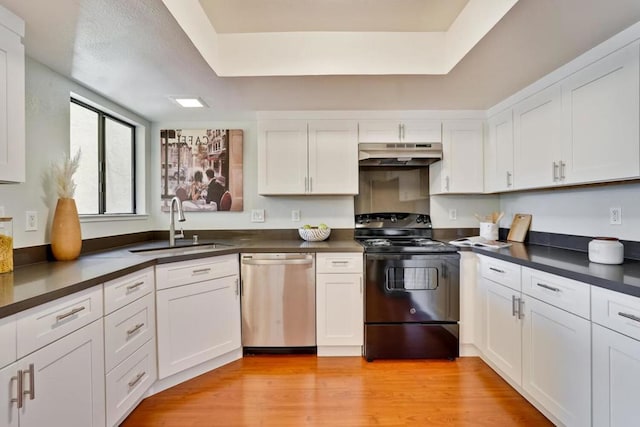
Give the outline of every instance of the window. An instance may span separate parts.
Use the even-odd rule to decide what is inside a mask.
[[[70,151],[72,156],[81,149],[80,165],[74,178],[76,185],[75,198],[78,211],[80,215],[105,214],[135,214],[135,127],[106,113],[72,98],[70,104]]]

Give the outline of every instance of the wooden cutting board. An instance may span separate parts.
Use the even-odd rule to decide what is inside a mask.
[[[523,242],[529,229],[531,222],[532,218],[532,214],[515,214],[507,238],[508,241]]]

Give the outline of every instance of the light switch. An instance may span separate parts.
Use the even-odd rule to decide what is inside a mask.
[[[265,213],[264,209],[252,209],[251,214],[251,222],[263,222],[265,221],[264,217]]]
[[[291,221],[295,222],[299,222],[300,220],[300,210],[295,209],[297,210],[291,210]]]

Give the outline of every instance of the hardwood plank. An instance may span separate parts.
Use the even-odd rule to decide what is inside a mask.
[[[359,357],[322,358],[306,355],[279,355],[275,356],[249,356],[160,393],[144,400],[122,425],[127,427],[162,426],[381,426],[389,427],[416,426],[551,426],[549,421],[478,358],[460,358],[453,362],[436,360],[380,360],[370,363]]]

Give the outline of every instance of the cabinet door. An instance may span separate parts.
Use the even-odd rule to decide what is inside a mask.
[[[591,329],[589,321],[530,297],[524,297],[523,353],[523,389],[566,426],[591,426]]]
[[[307,160],[307,124],[303,121],[270,121],[259,123],[258,130],[259,134],[258,145],[258,194],[304,194],[306,190],[308,165]]]
[[[309,123],[309,175],[308,192],[314,194],[358,194],[358,162],[357,121],[326,120],[326,121],[314,121]]]
[[[639,66],[640,48],[638,42],[611,54],[569,77],[562,84],[565,135],[568,145],[566,164],[567,183],[580,183],[637,177],[640,173],[640,140],[639,123],[640,109]]]
[[[403,120],[401,124],[401,142],[412,143],[436,143],[441,142],[443,137],[442,132],[442,122],[435,120]]]
[[[317,346],[346,345],[354,345],[358,346],[363,344],[363,307],[362,274],[318,274],[316,284],[316,301],[317,307],[316,311],[317,341]]]
[[[640,384],[640,342],[593,323],[592,327],[593,347],[593,425],[598,427],[629,426],[640,426],[640,405],[638,405],[638,384]]]
[[[519,189],[541,187],[555,185],[561,182],[561,155],[559,151],[560,137],[561,103],[560,85],[556,85],[542,91],[515,105],[513,110],[514,132],[514,162],[515,188]]]
[[[104,364],[103,327],[102,318],[18,361],[19,369],[25,371],[24,391],[29,391],[31,395],[25,395],[24,405],[20,412],[20,427],[58,426],[75,427],[105,426],[105,387]],[[33,365],[33,373],[29,373],[30,365]]]
[[[358,123],[358,141],[364,143],[386,143],[384,142],[395,143],[400,142],[401,138],[401,129],[400,122],[396,120],[365,120]]]
[[[238,275],[161,290],[156,292],[157,306],[158,362],[159,378],[161,379],[241,347],[240,332],[240,308]]]
[[[14,363],[0,370],[0,402],[3,402],[0,406],[0,425],[4,427],[18,427],[18,410],[16,402],[11,402],[11,400],[17,398],[18,389],[17,388],[17,373],[18,369],[17,364]]]
[[[489,131],[489,141],[485,146],[489,148],[490,152],[485,152],[485,157],[489,157],[487,164],[491,166],[491,170],[485,170],[485,180],[487,191],[496,192],[509,190],[513,189],[514,179],[514,167],[513,115],[513,111],[510,109],[489,119],[488,123]]]
[[[484,354],[499,370],[516,384],[521,384],[522,356],[521,338],[522,334],[521,322],[516,315],[516,303],[515,299],[520,297],[520,293],[486,279],[482,279],[485,300],[484,309]]]
[[[443,159],[430,166],[430,181],[432,185],[432,193],[480,193],[484,192],[483,147],[483,130],[481,121],[452,121],[443,123]]]
[[[24,47],[20,36],[0,25],[0,182],[25,182],[25,66]]]

